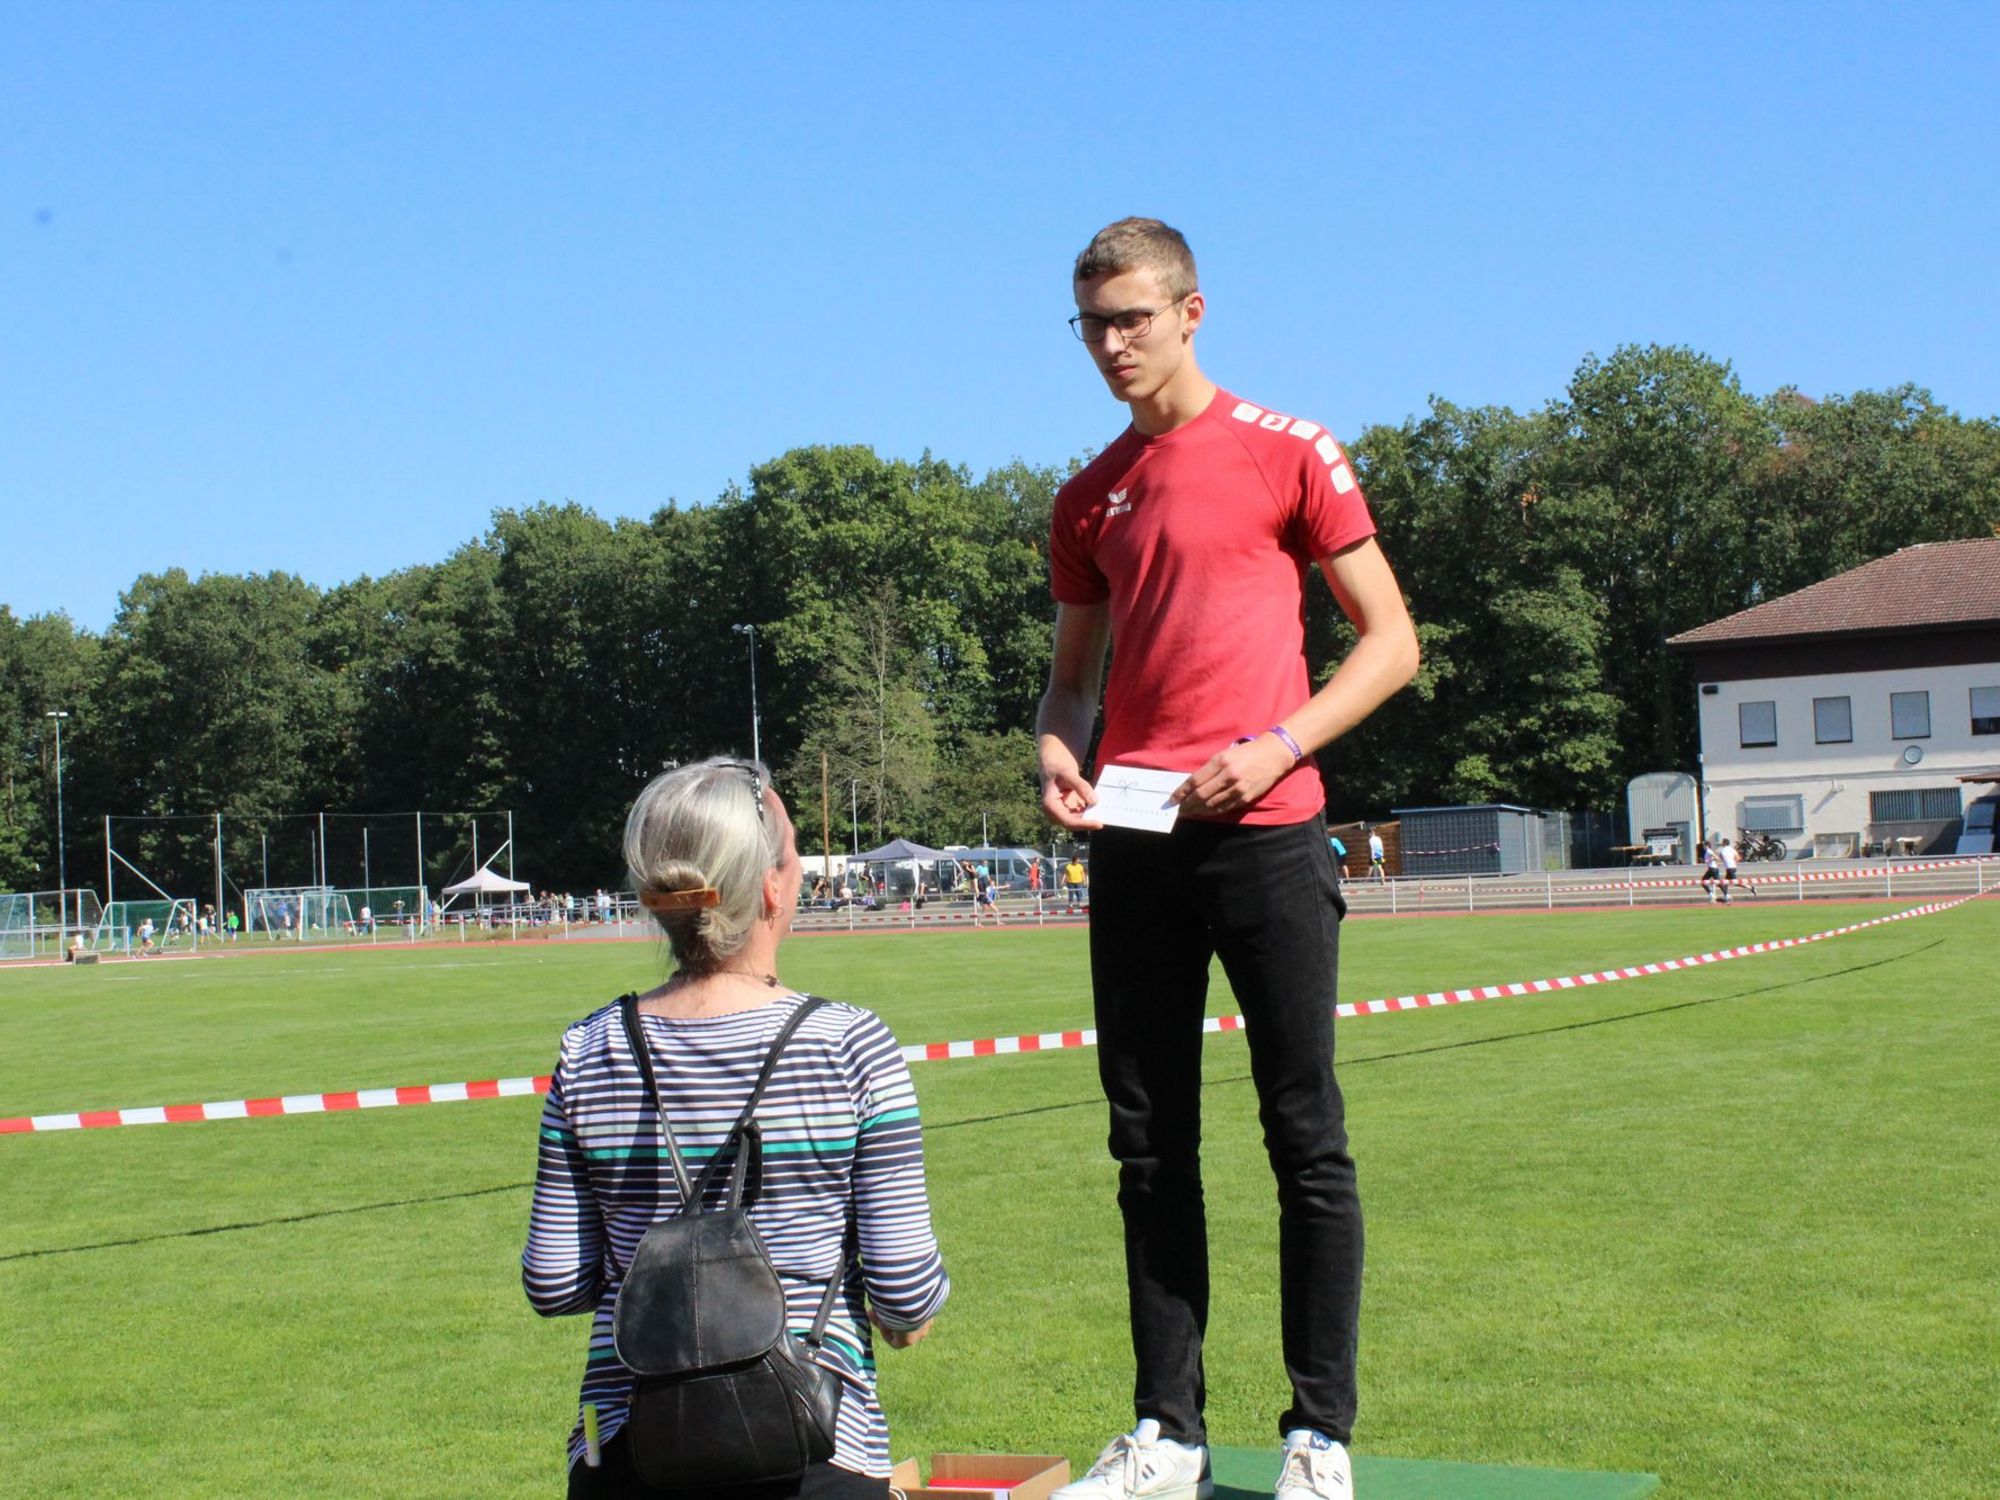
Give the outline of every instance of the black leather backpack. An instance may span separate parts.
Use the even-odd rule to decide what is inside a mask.
[[[642,1236],[615,1302],[613,1330],[615,1353],[637,1378],[626,1430],[633,1464],[641,1480],[662,1491],[712,1488],[792,1477],[832,1456],[841,1383],[815,1356],[848,1264],[831,1279],[808,1335],[789,1333],[781,1284],[747,1211],[761,1174],[761,1133],[753,1116],[782,1051],[801,1022],[825,1001],[808,996],[780,1029],[738,1118],[697,1181],[691,1181],[670,1127],[639,1021],[635,995],[620,1001],[627,1036],[653,1102],[682,1207]],[[724,1208],[704,1213],[700,1205],[733,1147],[734,1159]]]

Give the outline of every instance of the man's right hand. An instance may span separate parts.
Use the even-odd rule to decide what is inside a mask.
[[[1096,803],[1097,797],[1092,785],[1072,762],[1067,766],[1044,764],[1041,769],[1043,813],[1053,824],[1074,831],[1092,831],[1104,826],[1087,818],[1088,809]]]

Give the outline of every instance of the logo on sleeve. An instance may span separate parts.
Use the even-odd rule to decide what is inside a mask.
[[[1130,512],[1132,505],[1128,498],[1130,492],[1129,488],[1110,492],[1107,497],[1106,518]]]
[[[1349,494],[1357,488],[1350,464],[1337,441],[1317,424],[1275,412],[1268,412],[1248,402],[1239,402],[1231,414],[1235,419],[1269,431],[1285,431],[1302,440],[1312,442],[1315,452],[1328,467],[1330,480],[1337,494]]]

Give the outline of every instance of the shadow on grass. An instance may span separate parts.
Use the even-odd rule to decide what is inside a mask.
[[[1585,1020],[1391,1052],[1342,1059],[1339,1066],[1348,1069],[1427,1055],[1528,1040],[1650,1018],[1798,988],[1891,965],[1941,945],[1941,938],[1898,954],[1808,976],[1731,993]],[[0,1264],[311,1222],[322,1219],[505,1194],[532,1189],[532,1180],[485,1188],[399,1199],[194,1229],[170,1231],[116,1240],[0,1254]],[[926,1134],[1053,1113],[1103,1107],[1101,1096],[928,1124]],[[1250,1074],[1207,1080],[1204,1088],[1251,1083]]]

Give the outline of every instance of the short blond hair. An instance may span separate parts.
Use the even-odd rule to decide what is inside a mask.
[[[1073,281],[1079,282],[1141,269],[1155,271],[1168,298],[1176,302],[1199,290],[1195,260],[1182,233],[1158,219],[1128,216],[1099,230],[1074,263]]]

